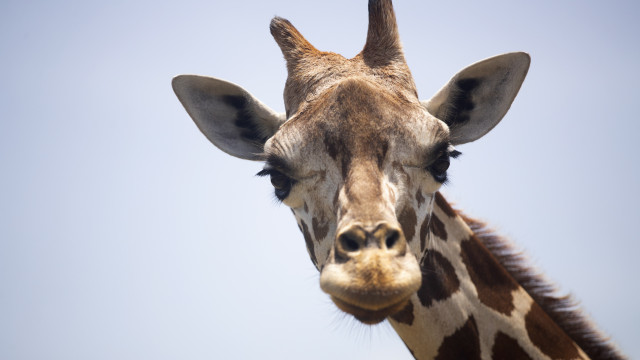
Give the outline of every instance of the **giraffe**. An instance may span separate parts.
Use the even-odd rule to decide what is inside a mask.
[[[557,296],[552,285],[527,266],[508,240],[497,236],[483,224],[452,208],[439,190],[446,181],[451,159],[461,155],[455,147],[476,140],[488,133],[506,114],[525,79],[531,59],[527,53],[509,53],[486,59],[462,69],[428,101],[420,101],[403,53],[391,0],[369,0],[369,25],[365,47],[352,59],[315,49],[289,21],[275,16],[269,27],[284,56],[288,73],[284,91],[285,113],[276,113],[238,85],[219,79],[193,75],[179,75],[172,80],[174,92],[203,134],[219,149],[238,158],[266,162],[259,176],[269,177],[277,199],[291,208],[304,239],[311,260],[320,273],[320,285],[339,309],[368,325],[388,320],[416,359],[619,359],[624,357],[576,308],[571,299]]]

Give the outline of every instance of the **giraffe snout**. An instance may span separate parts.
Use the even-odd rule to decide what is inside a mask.
[[[421,283],[421,273],[415,256],[409,251],[404,233],[399,226],[383,220],[372,225],[364,225],[358,221],[338,230],[330,260],[321,272],[320,283],[322,290],[329,294],[334,303],[342,310],[353,315],[357,319],[368,324],[378,323],[388,316],[397,312],[405,306],[410,296],[417,291]]]

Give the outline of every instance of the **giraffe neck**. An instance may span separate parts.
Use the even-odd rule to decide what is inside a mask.
[[[495,255],[487,248],[492,246],[483,240],[483,235],[471,229],[472,221],[455,212],[440,194],[436,192],[432,213],[416,223],[421,230],[416,233],[412,242],[419,242],[424,254],[421,263],[423,278],[421,287],[403,310],[390,318],[390,322],[414,356],[419,359],[588,359],[587,355],[516,280],[500,261],[500,254]]]

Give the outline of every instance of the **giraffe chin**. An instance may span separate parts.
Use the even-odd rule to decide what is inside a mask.
[[[367,309],[351,304],[339,299],[335,296],[331,296],[332,301],[334,302],[339,309],[349,314],[353,315],[356,319],[365,324],[372,325],[378,324],[387,318],[387,317],[396,313],[403,309],[407,305],[409,298],[404,299],[399,302],[381,309],[373,310]]]

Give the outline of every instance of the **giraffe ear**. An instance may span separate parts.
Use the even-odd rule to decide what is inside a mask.
[[[252,160],[259,160],[265,143],[278,129],[285,120],[285,115],[276,113],[238,85],[219,79],[208,77],[192,75],[179,75],[173,79],[172,86],[178,98],[203,134],[216,146],[225,152],[236,157]]]
[[[451,140],[453,144],[462,144],[477,140],[488,132],[499,123],[510,107],[524,80],[530,65],[530,56],[522,52],[504,54],[483,60],[467,67],[458,73],[428,101],[421,101],[428,112],[444,122],[449,126],[451,133]]]

